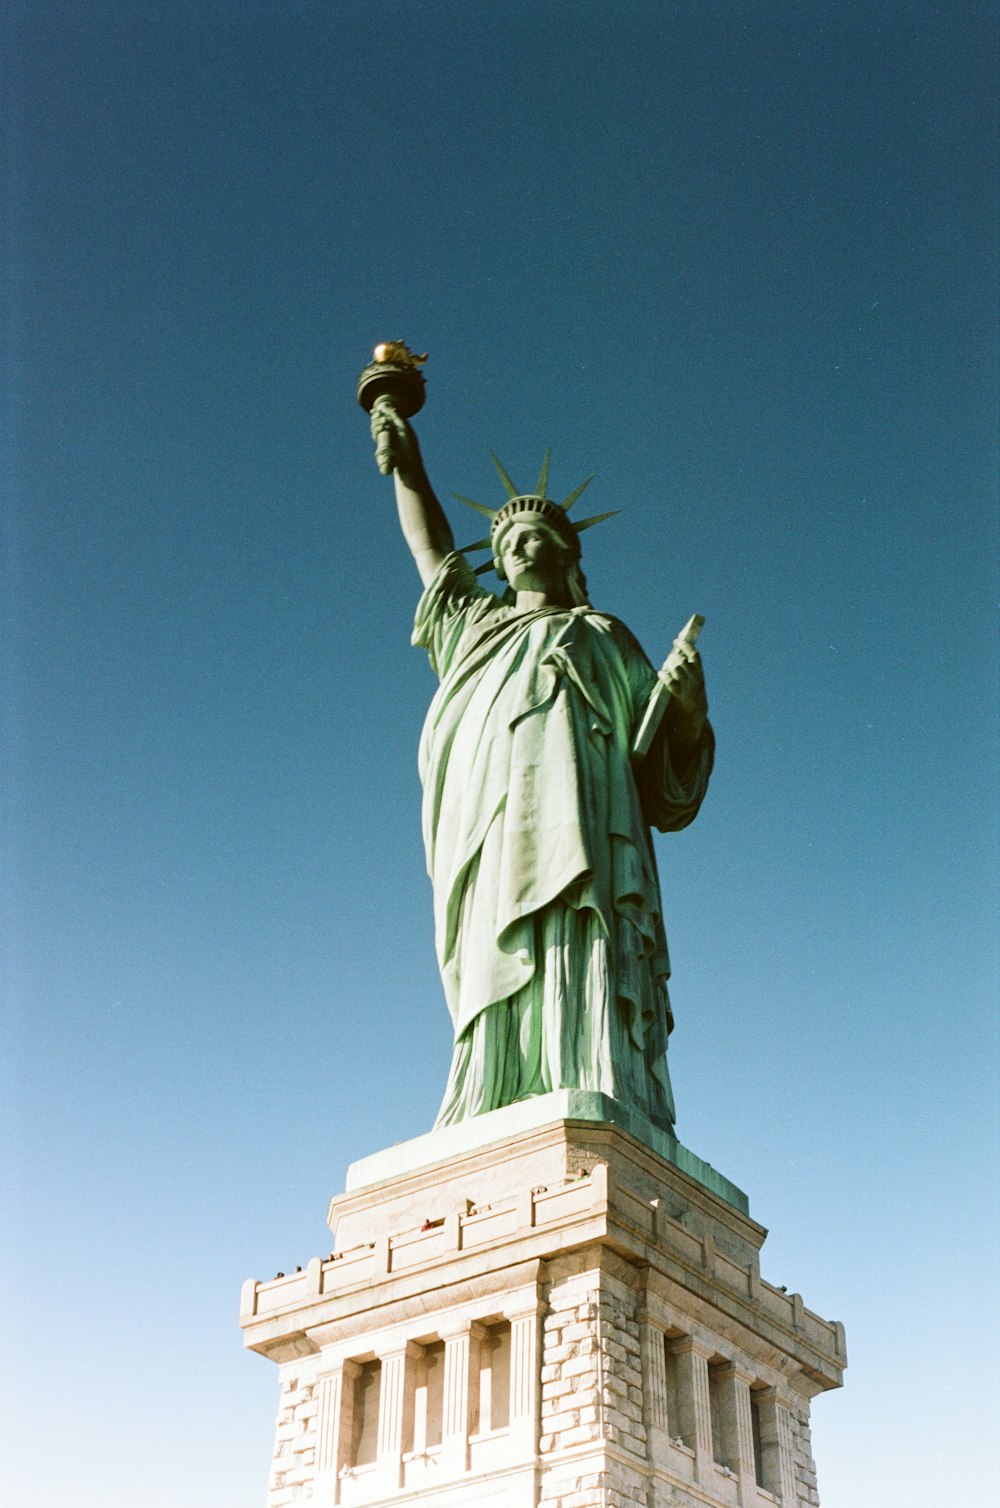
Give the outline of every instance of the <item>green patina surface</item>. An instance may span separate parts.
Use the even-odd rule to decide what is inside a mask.
[[[461,553],[446,557],[418,607],[413,641],[426,648],[441,683],[425,723],[420,756],[428,866],[434,890],[438,961],[455,1030],[456,1049],[439,1127],[564,1087],[593,1091],[621,1103],[669,1134],[675,1118],[667,1065],[669,961],[650,825],[669,832],[686,826],[698,812],[712,766],[713,740],[708,724],[680,761],[663,727],[638,771],[632,758],[632,740],[659,679],[625,625],[587,605],[519,607],[480,587]]]
[[[579,532],[597,519],[574,522],[566,516],[582,487],[560,504],[548,497],[548,456],[535,494],[522,494],[497,462],[509,500],[495,511],[473,502],[491,521],[489,538],[467,549],[488,548],[503,591],[487,591],[464,557],[429,480],[408,418],[423,400],[416,358],[399,342],[387,344],[364,375],[358,397],[370,412],[380,469],[393,472],[400,523],[424,586],[412,640],[426,651],[440,684],[428,712],[420,746],[424,841],[433,889],[437,957],[454,1031],[454,1054],[436,1129],[439,1133],[473,1122],[470,1137],[490,1114],[576,1091],[584,1119],[615,1121],[709,1187],[731,1187],[674,1139],[675,1107],[667,1065],[670,965],[651,830],[675,832],[695,819],[707,788],[715,751],[701,667],[692,639],[678,639],[659,674],[623,622],[591,606],[581,566]],[[395,360],[403,397],[383,380]]]

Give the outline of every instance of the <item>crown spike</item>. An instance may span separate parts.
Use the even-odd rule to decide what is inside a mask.
[[[622,510],[612,510],[612,511],[601,514],[582,521],[573,523],[572,527],[578,533],[617,515]]]
[[[496,511],[472,499],[456,493],[450,494],[457,500],[461,501],[465,504],[492,521],[495,517]]]
[[[478,550],[488,549],[492,550],[491,539],[488,537],[459,548],[458,553],[468,554]]]
[[[544,456],[536,487],[536,494],[542,497],[547,497],[547,492],[548,480],[551,451],[551,447],[547,447]]]
[[[513,499],[521,495],[519,491],[502,465],[495,453],[491,450],[490,452],[491,458],[500,476],[502,482],[507,493],[508,499]]]
[[[564,512],[568,512],[578,498],[594,478],[593,474],[572,491],[569,495],[560,505]]]
[[[494,569],[494,562],[491,556],[491,558],[473,569],[473,575],[480,576]]]

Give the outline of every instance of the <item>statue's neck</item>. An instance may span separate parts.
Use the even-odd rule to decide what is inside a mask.
[[[555,589],[542,591],[530,590],[517,591],[515,599],[515,604],[517,612],[526,612],[546,608],[568,608],[572,606],[568,591]]]

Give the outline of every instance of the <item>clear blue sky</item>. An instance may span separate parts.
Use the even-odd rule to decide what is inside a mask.
[[[708,616],[702,642],[719,750],[713,789],[696,825],[659,848],[675,976],[672,1063],[682,1140],[749,1192],[753,1215],[770,1227],[763,1272],[848,1328],[848,1387],[816,1401],[814,1437],[824,1508],[937,1508],[979,1501],[991,1468],[996,1281],[996,30],[987,3],[671,0],[198,0],[15,2],[5,6],[5,463],[6,1118],[11,1167],[4,1322],[12,1357],[5,1492],[34,1508],[242,1508],[264,1501],[277,1371],[240,1348],[239,1285],[326,1252],[325,1207],[351,1160],[430,1128],[450,1055],[420,840],[415,744],[434,681],[408,636],[418,589],[353,391],[374,341],[398,336],[431,353],[421,439],[438,491],[496,497],[490,446],[527,487],[551,442],[555,490],[597,473],[587,504],[623,513],[583,539],[593,600],[626,620],[656,660],[693,610]]]

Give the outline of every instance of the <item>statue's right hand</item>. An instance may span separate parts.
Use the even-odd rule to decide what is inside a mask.
[[[376,461],[383,475],[387,475],[397,469],[402,477],[413,471],[413,463],[418,454],[415,434],[389,397],[384,395],[375,400],[371,412],[371,433],[376,446]]]

